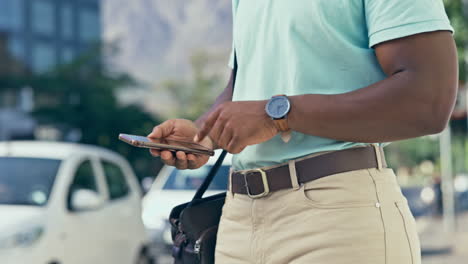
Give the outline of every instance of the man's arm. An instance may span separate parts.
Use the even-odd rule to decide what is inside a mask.
[[[312,135],[339,140],[354,142],[387,142],[441,132],[446,126],[455,101],[458,84],[458,67],[455,43],[450,32],[439,31],[437,32],[420,34],[379,44],[375,48],[377,58],[383,70],[389,76],[385,80],[361,89],[349,93],[334,95],[325,95],[309,94],[290,97],[292,107],[288,117],[288,123],[292,130]],[[209,134],[215,143],[232,153],[238,153],[247,146],[260,143],[272,138],[277,132],[270,118],[263,111],[266,101],[224,102],[207,118],[198,135],[200,139]]]
[[[441,132],[446,126],[454,106],[458,84],[458,68],[456,48],[451,33],[447,32],[436,32],[417,35],[380,44],[375,47],[376,55],[383,70],[389,78],[370,86],[353,92],[337,95],[303,95],[290,97],[292,108],[288,121],[291,128],[296,131],[308,134],[340,140],[355,142],[386,142],[421,136]]]

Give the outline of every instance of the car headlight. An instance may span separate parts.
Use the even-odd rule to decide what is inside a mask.
[[[433,202],[435,198],[435,192],[433,188],[429,187],[424,187],[421,192],[420,197],[423,202],[427,204],[429,204]]]
[[[35,243],[42,235],[45,229],[41,226],[37,226],[35,227],[29,228],[25,230],[22,230],[2,238],[0,238],[0,249],[6,249],[20,247],[27,247]]]
[[[466,192],[468,189],[468,177],[465,175],[458,175],[454,180],[454,188],[456,192]]]

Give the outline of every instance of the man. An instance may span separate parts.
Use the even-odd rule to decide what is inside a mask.
[[[380,149],[383,143],[441,132],[446,126],[455,101],[458,80],[457,57],[451,28],[441,0],[259,0],[252,1],[233,0],[234,20],[234,49],[231,67],[236,53],[239,66],[234,93],[232,87],[233,78],[210,110],[194,123],[186,120],[169,120],[154,129],[149,137],[165,137],[187,140],[194,139],[208,147],[225,149],[235,154],[228,193],[218,234],[216,263],[249,263],[410,264],[420,263],[420,247],[413,218],[391,170],[387,169],[383,153]],[[159,155],[166,164],[182,169],[195,169],[206,163],[207,157],[188,154],[151,151],[153,155]]]

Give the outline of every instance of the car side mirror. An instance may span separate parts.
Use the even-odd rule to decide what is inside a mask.
[[[102,198],[99,195],[99,194],[94,191],[83,189],[78,189],[72,193],[71,202],[71,209],[74,211],[84,211],[93,210],[97,209],[102,206],[103,202]]]

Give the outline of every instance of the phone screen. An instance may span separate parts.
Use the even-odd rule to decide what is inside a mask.
[[[193,149],[200,149],[210,151],[212,150],[204,146],[193,142],[189,142],[174,140],[165,139],[149,138],[142,136],[124,134],[120,134],[119,137],[126,140],[130,142],[134,140],[135,141],[151,143],[162,144],[166,145],[183,147]]]

